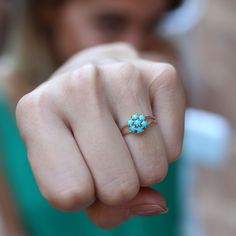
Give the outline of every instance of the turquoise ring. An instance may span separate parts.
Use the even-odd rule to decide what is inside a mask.
[[[131,133],[132,134],[142,134],[148,127],[151,124],[156,121],[155,117],[148,115],[133,113],[131,116],[128,120],[126,125],[121,129],[121,131],[123,135]]]

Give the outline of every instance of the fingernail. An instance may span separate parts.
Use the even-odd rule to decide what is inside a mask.
[[[140,205],[136,205],[131,207],[130,210],[130,215],[133,216],[151,216],[155,215],[166,214],[168,212],[168,208],[155,204],[144,204]]]

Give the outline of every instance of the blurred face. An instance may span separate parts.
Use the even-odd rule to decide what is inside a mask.
[[[155,28],[161,17],[168,7],[168,1],[164,0],[72,0],[66,2],[54,15],[52,23],[53,33],[53,46],[57,56],[63,61],[79,50],[99,44],[120,41],[124,41],[134,45],[137,49],[144,50],[151,50],[155,40]]]

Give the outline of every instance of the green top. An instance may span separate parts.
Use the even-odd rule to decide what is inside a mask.
[[[62,212],[51,207],[41,195],[32,174],[27,158],[25,147],[19,135],[15,120],[15,115],[2,92],[0,94],[0,161],[3,167],[4,174],[6,175],[10,189],[15,200],[24,226],[30,236],[91,236],[123,236],[127,235],[144,236],[177,236],[178,226],[177,191],[176,184],[177,178],[176,163],[170,166],[167,178],[162,183],[152,186],[162,193],[166,197],[169,210],[168,214],[159,216],[145,217],[136,217],[131,219],[112,230],[107,230],[101,229],[94,225],[83,212],[75,213],[68,213]]]

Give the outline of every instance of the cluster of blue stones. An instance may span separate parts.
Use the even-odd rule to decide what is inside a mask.
[[[146,128],[148,127],[148,123],[146,119],[145,115],[141,114],[142,115],[134,114],[133,114],[130,119],[129,119],[127,123],[128,123],[130,133],[143,133]]]

